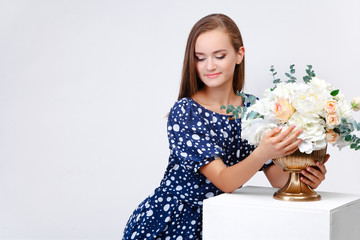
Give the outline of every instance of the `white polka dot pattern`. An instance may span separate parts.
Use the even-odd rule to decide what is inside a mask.
[[[202,208],[203,200],[223,193],[210,182],[204,175],[199,172],[200,167],[216,159],[220,158],[228,166],[234,165],[248,156],[255,149],[245,141],[241,139],[241,128],[240,119],[230,120],[228,116],[213,112],[206,109],[190,98],[184,98],[175,103],[169,114],[167,129],[168,133],[170,153],[168,165],[160,185],[151,196],[144,200],[134,212],[130,218],[124,232],[124,239],[201,239],[202,217]],[[273,164],[269,163],[263,167]]]

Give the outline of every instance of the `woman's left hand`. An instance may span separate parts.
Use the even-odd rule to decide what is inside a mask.
[[[315,189],[320,185],[323,180],[325,180],[325,175],[327,171],[325,165],[324,165],[327,160],[328,160],[330,156],[328,153],[325,157],[325,158],[323,163],[317,162],[318,169],[312,167],[308,167],[306,170],[302,170],[302,174],[301,181],[308,185],[309,186],[313,189]]]

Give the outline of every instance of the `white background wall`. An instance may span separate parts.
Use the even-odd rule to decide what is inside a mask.
[[[360,94],[360,46],[360,5],[358,0],[306,0],[298,1],[276,0],[240,1],[222,0],[173,1],[161,0],[104,1],[74,0],[0,0],[0,239],[119,239],[128,217],[138,204],[159,184],[167,163],[168,153],[165,116],[176,99],[187,35],[195,22],[205,15],[216,12],[226,13],[236,21],[243,35],[246,51],[246,90],[261,97],[264,89],[272,85],[269,67],[274,64],[280,74],[293,62],[301,78],[307,64],[312,64],[318,76],[339,87],[349,99]],[[327,179],[317,190],[360,193],[360,153],[346,149],[339,152],[336,148],[328,147],[332,156],[327,165]],[[260,172],[248,184],[269,186]],[[360,112],[355,117],[360,121]]]

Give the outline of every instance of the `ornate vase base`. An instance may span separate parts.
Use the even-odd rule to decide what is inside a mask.
[[[287,193],[276,191],[278,192],[274,193],[274,199],[286,201],[317,201],[321,200],[321,196],[315,192],[314,194],[309,194],[297,193],[299,194],[293,193]]]
[[[321,200],[321,196],[318,194],[310,187],[301,181],[302,174],[301,173],[302,170],[310,167],[317,168],[316,162],[323,162],[326,155],[326,147],[323,149],[314,151],[309,154],[303,153],[298,150],[291,154],[284,157],[278,158],[273,159],[274,163],[281,168],[286,172],[289,172],[288,182],[272,196],[277,200],[290,201],[317,201]]]
[[[283,188],[280,189],[276,192],[273,194],[274,199],[286,201],[317,201],[321,200],[321,196],[300,180],[300,173],[298,172],[294,172],[290,171],[288,181]]]

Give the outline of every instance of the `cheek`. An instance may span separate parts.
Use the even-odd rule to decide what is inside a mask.
[[[229,74],[233,74],[235,69],[236,63],[237,62],[231,61],[227,61],[227,62],[223,64],[223,69],[228,71]]]
[[[197,74],[200,76],[201,74],[200,75],[201,71],[201,63],[197,62],[195,66]]]
[[[201,62],[197,62],[199,63],[195,63],[197,64],[195,65],[197,77],[199,77],[200,80],[203,81],[202,75],[203,76],[202,66]]]
[[[206,60],[202,61],[196,61],[195,65],[198,70],[199,70],[203,69],[206,64]]]

